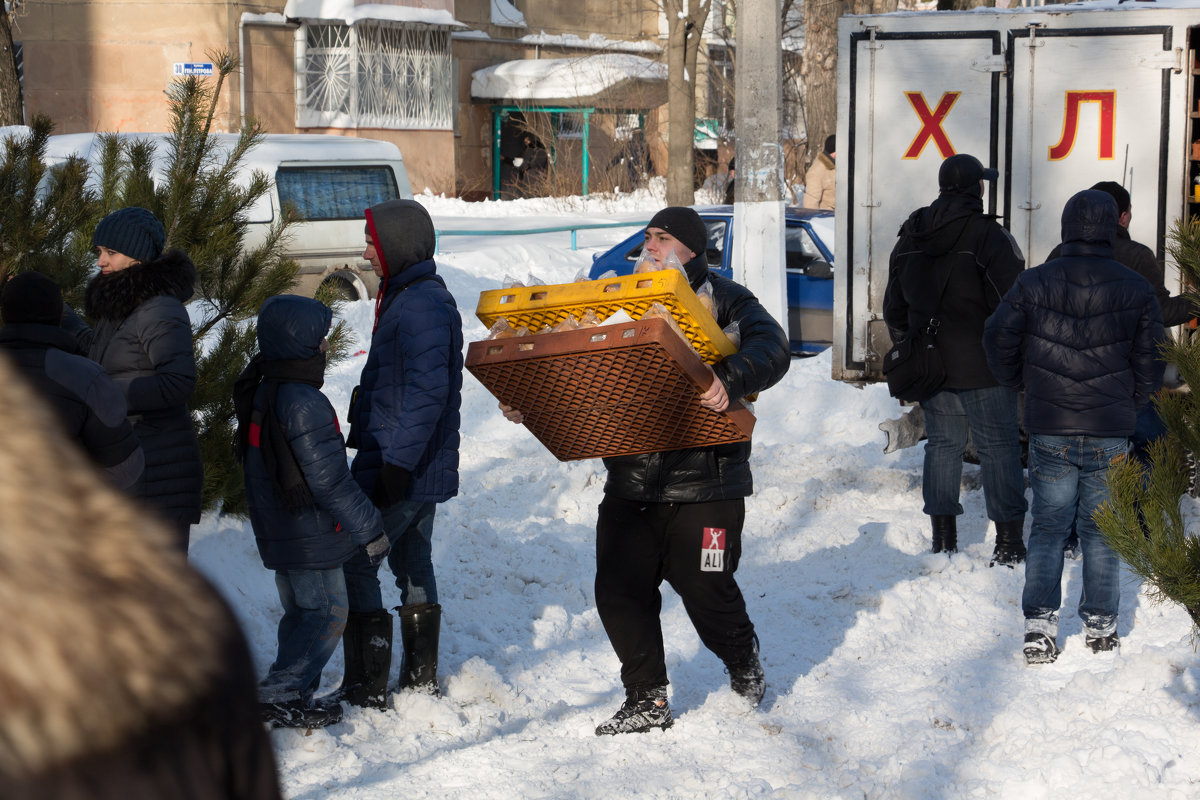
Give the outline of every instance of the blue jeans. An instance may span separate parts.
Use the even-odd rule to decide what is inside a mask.
[[[324,570],[275,571],[275,580],[284,612],[279,624],[277,657],[260,685],[259,697],[264,702],[285,702],[299,700],[308,704],[319,685],[322,671],[340,642],[348,614],[346,586],[341,567]]]
[[[392,547],[388,557],[388,562],[400,590],[402,604],[437,603],[438,597],[433,567],[431,542],[436,508],[435,502],[402,501],[383,512],[383,525]],[[345,574],[350,610],[355,613],[383,610],[382,594],[377,569],[372,567],[361,549],[343,565]]]
[[[1032,523],[1026,558],[1026,578],[1022,598],[1024,618],[1048,621],[1056,633],[1057,612],[1061,604],[1061,580],[1064,561],[1063,545],[1073,526],[1078,533],[1083,557],[1083,585],[1078,612],[1088,635],[1105,636],[1115,631],[1119,602],[1119,560],[1100,536],[1092,514],[1109,496],[1106,480],[1109,466],[1128,452],[1128,439],[1120,438],[1032,434],[1029,441],[1030,477],[1033,493]]]
[[[924,513],[931,516],[957,516],[963,512],[959,499],[963,466],[969,431],[979,456],[986,508],[989,519],[995,522],[1011,522],[1022,518],[1027,510],[1019,433],[1017,392],[998,386],[979,389],[946,389],[921,402],[927,436],[924,459],[923,482]]]

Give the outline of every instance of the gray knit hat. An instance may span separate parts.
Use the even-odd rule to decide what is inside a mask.
[[[93,247],[104,247],[115,251],[142,263],[154,261],[161,254],[165,240],[165,231],[163,225],[150,211],[140,207],[126,207],[110,213],[100,221],[95,230],[92,241]]]

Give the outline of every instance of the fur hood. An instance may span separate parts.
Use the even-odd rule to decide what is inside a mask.
[[[154,726],[187,718],[226,669],[221,643],[236,633],[236,624],[217,594],[187,562],[168,530],[107,485],[60,429],[45,402],[36,398],[6,358],[0,358],[0,403],[8,417],[0,432],[0,509],[0,699],[0,786],[8,779],[52,772],[79,756],[110,751]]]
[[[184,303],[193,296],[198,272],[189,257],[182,250],[172,249],[166,251],[156,260],[131,266],[126,269],[106,275],[98,274],[90,281],[85,294],[85,310],[92,319],[124,320],[144,301],[163,295],[174,297]]]

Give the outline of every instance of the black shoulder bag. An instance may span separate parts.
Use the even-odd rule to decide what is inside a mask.
[[[937,318],[949,278],[948,274],[933,312],[927,324],[893,345],[884,358],[882,368],[891,395],[902,401],[919,402],[927,399],[941,389],[946,379],[946,369],[936,341],[941,323]]]

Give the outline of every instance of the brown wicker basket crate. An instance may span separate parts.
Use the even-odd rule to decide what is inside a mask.
[[[470,343],[466,363],[467,369],[503,403],[521,411],[528,428],[560,461],[645,453],[749,440],[754,424],[754,415],[737,401],[723,414],[700,407],[698,396],[709,387],[710,373],[693,350],[657,318],[627,324]]]

